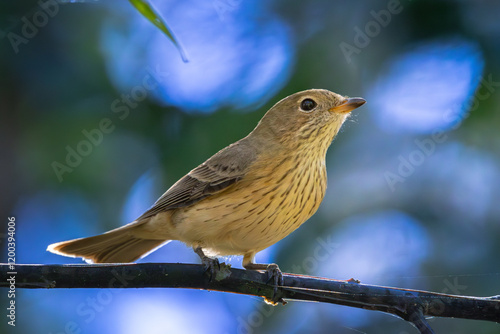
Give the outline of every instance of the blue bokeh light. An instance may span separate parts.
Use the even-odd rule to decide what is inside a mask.
[[[474,93],[479,83],[484,61],[479,48],[477,44],[461,39],[456,38],[426,42],[415,47],[410,51],[390,59],[390,65],[384,69],[384,73],[368,93],[368,99],[376,111],[374,115],[378,124],[381,128],[390,132],[397,132],[430,133],[434,131],[450,129],[465,118]]]
[[[332,233],[334,239],[339,245],[329,261],[328,265],[320,266],[317,274],[324,277],[354,277],[360,280],[373,283],[381,279],[386,281],[387,276],[401,276],[415,275],[419,273],[419,265],[427,256],[430,245],[427,233],[418,221],[402,212],[396,211],[384,211],[370,214],[353,216],[340,223]]]
[[[414,174],[408,177],[405,187],[412,191],[418,191],[426,195],[421,199],[432,212],[440,217],[442,222],[448,221],[454,226],[461,225],[461,228],[467,228],[476,233],[484,233],[484,225],[488,220],[489,214],[497,207],[495,200],[498,196],[497,188],[500,183],[500,164],[497,157],[477,148],[468,146],[460,142],[450,140],[437,146],[436,152],[428,157],[421,167],[416,166]],[[477,252],[484,251],[483,246],[475,251]],[[464,261],[460,256],[456,260]],[[408,156],[408,151],[401,154]]]
[[[152,95],[162,104],[176,106],[186,111],[212,112],[221,107],[230,107],[236,109],[243,109],[265,103],[270,98],[285,84],[289,76],[293,57],[290,32],[286,24],[269,10],[263,10],[264,2],[241,2],[224,11],[212,3],[199,0],[178,2],[174,4],[158,3],[160,13],[164,14],[169,26],[173,29],[188,55],[189,62],[183,62],[178,52],[169,40],[142,17],[135,12],[130,11],[126,32],[109,22],[103,29],[102,48],[106,56],[109,76],[116,86],[123,91],[129,91],[143,84],[143,80],[149,75],[153,76],[158,84],[152,91]]]
[[[235,327],[235,319],[229,313],[224,301],[219,294],[205,292],[182,290],[166,290],[146,289],[141,293],[129,294],[124,301],[118,307],[115,314],[119,317],[120,333],[178,333],[219,333],[230,330]]]
[[[426,231],[417,220],[400,211],[383,211],[368,214],[353,216],[340,223],[340,229],[336,228],[332,231],[333,239],[338,243],[338,247],[327,262],[319,266],[316,275],[323,277],[335,277],[348,279],[352,277],[371,284],[386,284],[391,280],[397,280],[397,286],[408,286],[413,281],[412,277],[422,275],[421,266],[430,252],[430,241]],[[334,311],[334,317],[345,325],[357,327],[369,321],[373,315],[362,310],[349,308],[342,308]],[[326,305],[321,305],[320,309],[331,314],[331,308]]]

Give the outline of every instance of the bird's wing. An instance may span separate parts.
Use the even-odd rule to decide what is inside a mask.
[[[255,161],[256,155],[255,149],[247,144],[242,140],[225,148],[217,153],[205,162],[191,171],[177,182],[162,195],[151,208],[138,218],[138,220],[146,219],[164,211],[191,205],[205,198],[220,192],[242,179],[247,172],[250,165]]]

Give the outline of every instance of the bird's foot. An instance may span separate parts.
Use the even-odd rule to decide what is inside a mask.
[[[271,282],[272,281],[274,286],[276,290],[278,286],[283,286],[284,282],[283,274],[282,273],[277,264],[272,263],[267,266],[266,271],[268,275],[268,279],[267,283]]]
[[[202,260],[202,264],[203,264],[205,268],[205,272],[207,272],[210,278],[210,281],[213,281],[216,277],[220,269],[220,264],[218,258],[213,258],[207,257]]]
[[[216,278],[217,274],[220,270],[220,264],[218,259],[209,257],[204,254],[201,248],[198,248],[194,249],[195,252],[200,258],[204,267],[205,267],[205,272],[208,273],[210,281],[212,281]]]
[[[287,304],[278,293],[278,287],[284,285],[284,280],[283,275],[277,264],[272,263],[268,265],[264,264],[246,263],[243,267],[248,270],[266,270],[268,278],[266,284],[271,283],[274,287],[273,294],[272,298],[264,297],[266,303],[273,305],[277,305],[278,303]]]
[[[284,285],[284,280],[283,275],[277,264],[272,263],[267,266],[266,270],[268,277],[268,285],[271,281],[274,286],[273,294],[272,298],[265,298],[265,302],[274,306],[279,303],[286,304],[286,303],[281,296],[278,296],[278,287]]]

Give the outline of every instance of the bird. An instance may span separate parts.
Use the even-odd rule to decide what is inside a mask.
[[[295,93],[281,100],[268,110],[251,133],[245,137],[221,150],[173,184],[152,206],[133,222],[96,236],[60,242],[49,245],[47,250],[56,254],[72,257],[80,257],[91,263],[126,263],[136,261],[172,240],[178,240],[193,248],[207,269],[213,271],[218,264],[217,257],[233,255],[243,256],[242,265],[245,269],[263,271],[282,280],[281,272],[276,264],[258,264],[254,259],[256,254],[281,240],[297,229],[315,213],[323,199],[327,185],[326,158],[327,150],[351,111],[367,102],[362,98],[345,96],[323,89],[310,89]]]

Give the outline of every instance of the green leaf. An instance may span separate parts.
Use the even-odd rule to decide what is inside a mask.
[[[178,42],[173,33],[168,27],[165,22],[165,21],[154,8],[147,0],[129,0],[130,3],[147,19],[162,31],[172,42],[178,50],[183,61],[188,63],[188,60],[184,50]]]

